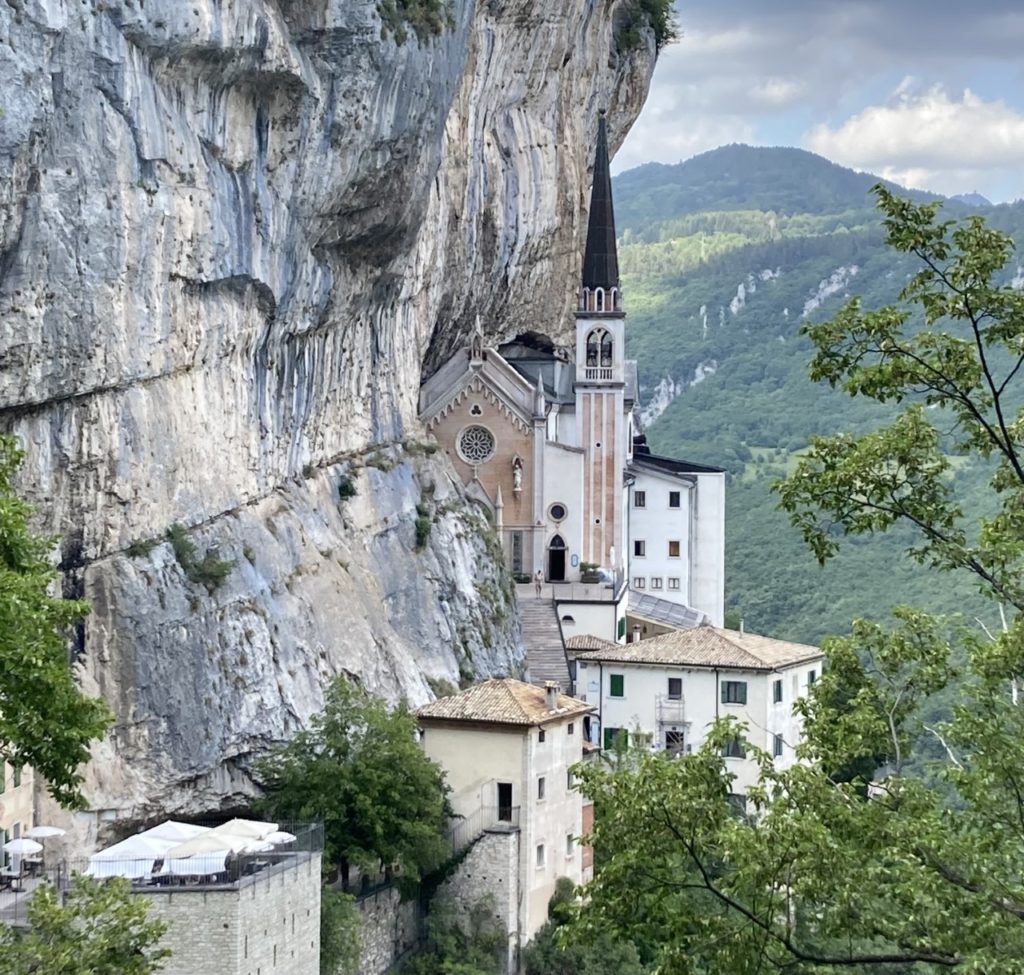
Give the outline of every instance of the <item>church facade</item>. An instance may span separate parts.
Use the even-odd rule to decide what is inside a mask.
[[[716,625],[722,624],[724,583],[724,472],[651,454],[638,430],[634,409],[638,397],[636,363],[625,358],[625,316],[619,276],[606,130],[602,116],[598,135],[586,248],[577,302],[574,348],[559,348],[543,335],[529,331],[494,349],[485,346],[479,326],[468,344],[422,384],[420,399],[421,419],[451,459],[471,495],[487,509],[501,537],[508,566],[521,580],[540,572],[560,606],[574,601],[611,603],[611,639],[624,637],[624,612],[631,588],[667,603],[692,608]],[[602,588],[600,599],[592,599],[595,583]]]

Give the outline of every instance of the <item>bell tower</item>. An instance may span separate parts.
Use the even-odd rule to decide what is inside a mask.
[[[576,410],[580,442],[585,454],[583,496],[583,559],[614,571],[625,566],[624,474],[628,431],[624,405],[625,363],[623,306],[619,275],[605,115],[602,110],[599,122],[585,253],[576,314]]]

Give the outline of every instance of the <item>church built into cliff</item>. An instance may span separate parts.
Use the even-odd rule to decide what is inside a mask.
[[[626,637],[626,610],[634,603],[648,619],[692,626],[704,621],[722,626],[724,595],[724,472],[652,454],[637,426],[637,364],[625,357],[625,315],[619,275],[606,126],[602,115],[598,134],[587,236],[575,318],[575,347],[562,349],[537,331],[526,331],[496,348],[486,347],[479,324],[470,341],[423,384],[420,397],[421,419],[449,456],[469,491],[488,511],[501,537],[508,565],[521,580],[539,573],[552,588],[564,637],[587,633],[618,641]]]

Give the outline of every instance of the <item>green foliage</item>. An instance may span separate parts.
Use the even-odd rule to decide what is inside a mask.
[[[440,33],[446,28],[452,28],[454,23],[451,0],[377,0],[377,10],[382,19],[382,38],[392,34],[399,45],[403,44],[408,38],[408,31],[410,27],[421,45]]]
[[[548,907],[549,920],[537,933],[523,953],[524,975],[643,975],[647,970],[641,962],[639,953],[632,943],[618,941],[606,931],[591,939],[574,941],[570,936],[573,929],[568,926],[580,910],[575,893],[575,886],[569,878],[561,877],[556,882],[556,888]]]
[[[0,975],[32,975],[39,972],[48,975],[150,975],[161,969],[160,960],[172,954],[169,950],[155,947],[167,928],[163,921],[148,919],[149,901],[145,898],[132,895],[130,882],[119,878],[99,881],[77,875],[63,903],[53,887],[44,883],[33,892],[28,909],[29,926],[23,933],[6,925],[0,925]]]
[[[485,897],[467,906],[459,904],[449,897],[437,897],[431,903],[427,921],[426,949],[401,968],[402,975],[497,975],[504,970],[500,960],[506,944],[506,935],[495,916],[493,898]]]
[[[383,451],[378,451],[368,456],[365,460],[365,466],[379,470],[384,473],[390,472],[396,465],[395,461]]]
[[[835,312],[848,289],[861,292],[863,308],[878,308],[892,302],[915,269],[912,256],[885,248],[884,231],[868,193],[873,177],[848,171],[803,151],[729,146],[674,166],[649,165],[616,177],[616,213],[622,233],[621,259],[628,298],[627,352],[638,359],[644,403],[666,376],[687,387],[647,430],[653,450],[727,469],[727,602],[753,631],[809,642],[842,630],[854,615],[882,619],[902,600],[938,611],[955,605],[971,616],[988,612],[968,582],[950,577],[927,581],[902,554],[909,531],[858,537],[822,570],[804,558],[802,536],[776,507],[770,484],[793,470],[813,436],[845,431],[856,437],[892,420],[895,405],[860,396],[851,398],[824,382],[807,383],[806,363],[814,353],[811,337],[801,331],[803,323]],[[986,506],[990,461],[958,453],[952,436],[942,446],[952,466],[946,475],[969,507]],[[992,222],[1024,240],[1024,204],[991,209]],[[804,319],[804,305],[842,267],[847,271]],[[1008,283],[1011,270],[998,277]]]
[[[74,624],[80,624],[89,607],[83,602],[54,598],[50,593],[58,577],[47,559],[55,540],[34,535],[29,528],[30,507],[15,494],[12,479],[24,455],[13,438],[0,436],[0,757],[13,766],[31,765],[46,781],[51,795],[64,806],[79,807],[82,803],[78,767],[89,759],[89,741],[101,736],[113,719],[104,702],[84,696],[77,686],[68,659],[68,635]]]
[[[356,496],[358,492],[354,479],[348,475],[343,475],[339,478],[338,485],[338,495],[340,501],[346,501]]]
[[[176,522],[168,528],[167,535],[176,558],[190,582],[204,585],[209,593],[215,591],[231,572],[235,565],[234,560],[221,560],[214,549],[208,549],[202,559],[198,559],[195,544],[188,535],[187,530]]]
[[[629,51],[637,48],[643,43],[643,32],[648,29],[653,32],[657,51],[678,38],[679,34],[678,25],[675,18],[673,0],[628,0],[622,11],[622,20],[617,24],[616,37],[617,46],[620,51]]]
[[[132,542],[126,549],[126,554],[130,557],[134,558],[145,557],[149,555],[158,543],[155,539],[148,539],[146,540],[137,540]]]
[[[349,863],[368,869],[397,867],[413,881],[443,858],[448,807],[442,769],[426,757],[416,742],[416,718],[404,702],[393,710],[341,675],[326,689],[324,710],[313,718],[309,729],[276,748],[257,764],[257,776],[266,791],[261,807],[280,820],[323,820],[325,829],[325,858],[338,866],[347,886]]]
[[[432,528],[433,522],[430,506],[422,502],[416,505],[417,516],[415,520],[415,546],[417,550],[422,550],[426,545],[429,540]]]
[[[758,765],[758,782],[747,791],[749,817],[736,816],[729,801],[733,778],[720,749],[741,727],[719,720],[698,752],[677,758],[649,754],[616,768],[591,763],[578,770],[582,790],[594,799],[597,813],[592,843],[602,870],[585,892],[590,902],[573,925],[577,938],[594,938],[606,931],[651,947],[663,975],[704,972],[738,975],[764,971],[881,973],[1019,972],[1024,943],[1023,818],[1019,776],[1024,758],[1024,705],[1017,702],[1019,677],[1024,671],[1024,468],[1021,451],[1024,411],[1013,381],[1024,363],[1024,296],[1005,282],[1010,240],[973,218],[958,224],[939,220],[937,207],[901,200],[879,187],[888,243],[899,253],[914,255],[919,270],[904,280],[900,305],[868,312],[854,299],[830,322],[806,329],[816,349],[811,374],[848,393],[899,407],[895,417],[876,430],[817,438],[780,489],[783,504],[818,560],[831,561],[842,539],[907,529],[901,540],[918,575],[935,584],[947,575],[963,575],[1007,615],[994,633],[901,607],[889,625],[859,620],[848,637],[824,641],[828,666],[809,694],[793,706],[805,724],[798,765],[779,769],[769,755],[747,744]],[[951,439],[955,449],[987,461],[987,502],[979,507],[966,503],[943,445]],[[946,716],[934,720],[936,700],[948,703]]]
[[[353,896],[329,887],[324,887],[321,894],[320,945],[320,975],[358,975],[361,956],[361,916]]]

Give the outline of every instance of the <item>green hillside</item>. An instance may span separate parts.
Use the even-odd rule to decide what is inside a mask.
[[[802,325],[834,315],[848,295],[861,295],[869,308],[894,300],[914,266],[884,248],[870,187],[877,179],[842,168],[803,150],[727,146],[675,166],[650,164],[620,175],[615,186],[621,262],[628,303],[628,353],[638,360],[650,442],[659,451],[725,467],[730,473],[727,521],[727,606],[752,630],[800,640],[818,640],[824,633],[845,631],[854,616],[881,617],[900,602],[973,615],[987,610],[975,596],[970,582],[925,575],[902,554],[910,536],[893,535],[848,543],[836,562],[820,570],[776,506],[769,484],[785,473],[813,433],[862,432],[887,418],[877,404],[849,398],[806,379],[811,344],[799,334]],[[1024,232],[1024,205],[979,208],[993,223],[1017,237]],[[955,474],[970,495],[983,502],[985,473],[963,463]],[[959,200],[946,205],[951,218],[972,211]]]

